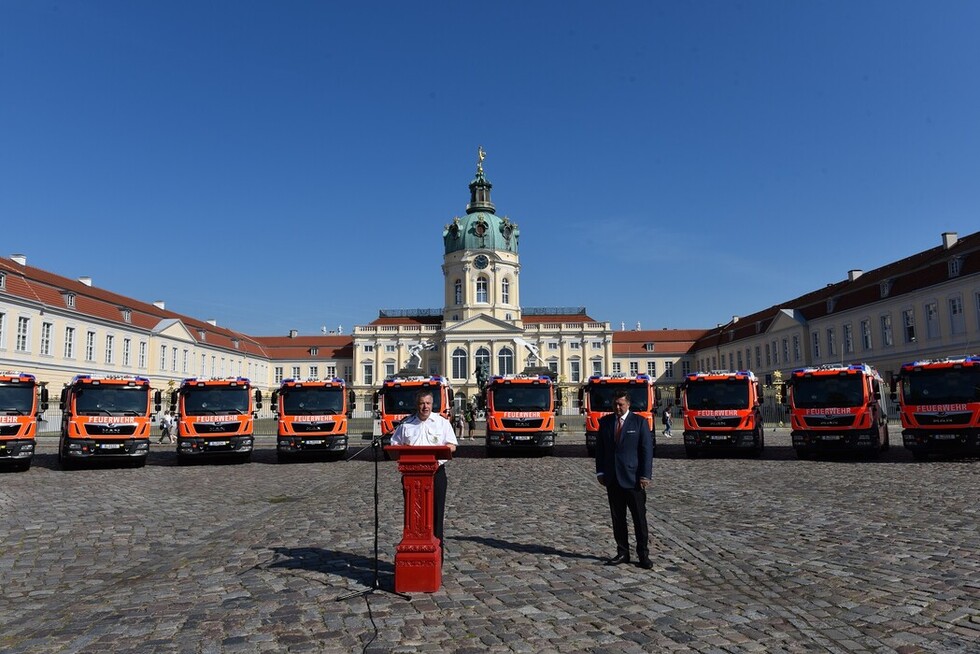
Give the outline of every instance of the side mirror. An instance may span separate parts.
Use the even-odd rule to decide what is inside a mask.
[[[156,390],[153,397],[154,403],[154,409],[157,413],[161,410],[162,400],[162,391]]]
[[[261,390],[256,390],[254,394],[255,405],[257,409],[262,409],[262,395]]]
[[[276,390],[272,392],[270,400],[270,406],[274,411],[278,403],[279,393],[280,391]]]
[[[67,387],[62,389],[60,396],[59,406],[60,410],[64,411],[66,407],[66,403]]]
[[[680,404],[683,386],[684,385],[677,385],[675,388],[675,403]]]
[[[172,391],[170,395],[170,404],[171,408],[177,405],[178,392],[177,391]]]

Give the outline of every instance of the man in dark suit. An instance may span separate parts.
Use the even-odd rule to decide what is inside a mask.
[[[626,518],[627,508],[632,516],[637,543],[637,552],[640,568],[649,569],[653,567],[649,555],[648,532],[646,516],[646,489],[651,482],[654,441],[646,419],[630,411],[630,397],[628,391],[624,390],[615,392],[613,412],[600,420],[596,448],[596,473],[598,481],[606,488],[612,519],[613,530],[617,548],[616,556],[607,561],[606,565],[616,565],[630,562],[629,534]]]

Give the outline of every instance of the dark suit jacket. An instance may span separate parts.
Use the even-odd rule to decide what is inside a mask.
[[[630,411],[627,416],[622,430],[619,446],[615,442],[615,428],[618,417],[612,413],[600,419],[596,445],[596,474],[603,474],[606,485],[614,483],[625,489],[639,488],[640,478],[652,479],[653,438],[646,419]]]

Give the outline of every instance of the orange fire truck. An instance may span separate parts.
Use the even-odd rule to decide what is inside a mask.
[[[886,409],[883,403],[883,380],[875,369],[865,364],[851,364],[801,368],[792,371],[787,381],[783,402],[790,410],[792,443],[798,457],[802,459],[808,458],[818,451],[867,450],[876,455],[889,447],[889,440]]]
[[[902,365],[898,377],[892,380],[891,399],[899,401],[904,446],[911,451],[916,460],[926,460],[930,453],[973,454],[980,452],[980,356],[972,356],[918,361]]]
[[[395,376],[386,378],[383,382],[380,390],[374,394],[375,416],[380,419],[382,440],[383,445],[390,444],[391,437],[398,423],[416,412],[416,394],[423,389],[433,391],[433,413],[437,413],[451,421],[454,393],[446,379],[442,376],[434,375],[432,376]]]
[[[708,449],[750,449],[754,455],[760,455],[764,447],[764,434],[761,407],[761,385],[752,371],[711,371],[688,374],[676,390],[675,400],[681,404],[684,422],[684,442],[687,456],[693,458]]]
[[[11,465],[15,470],[25,471],[30,468],[35,451],[37,426],[40,416],[48,407],[48,390],[43,386],[39,385],[34,375],[22,372],[4,371],[0,373],[0,465]]]
[[[646,373],[630,377],[621,375],[603,376],[596,375],[589,377],[585,385],[579,389],[579,397],[580,413],[585,414],[586,446],[589,454],[594,456],[600,418],[612,412],[614,397],[617,391],[626,389],[630,396],[630,411],[646,418],[652,434],[655,434],[655,390],[653,380]]]
[[[542,453],[552,453],[556,438],[556,412],[561,408],[561,401],[555,390],[552,379],[547,375],[520,374],[516,375],[497,375],[490,378],[486,386],[484,405],[486,409],[486,453],[489,458],[507,451],[536,451]]]
[[[148,456],[153,412],[160,410],[161,394],[157,390],[152,397],[149,378],[135,376],[106,376],[76,375],[61,391],[60,406],[63,413],[59,446],[59,460],[63,468],[69,468],[81,462],[113,459],[127,461],[137,467],[145,465]]]
[[[225,378],[192,378],[184,379],[177,390],[172,392],[170,400],[171,408],[176,406],[178,422],[177,454],[179,463],[187,463],[190,459],[204,456],[220,456],[233,457],[245,461],[249,461],[254,445],[253,434],[255,411],[262,407],[260,390],[255,390],[253,398],[251,381],[244,377]]]
[[[302,454],[328,453],[342,458],[348,448],[348,421],[355,407],[353,390],[347,388],[346,381],[337,377],[327,380],[307,380],[285,379],[277,390],[273,391],[270,404],[277,417],[277,456],[280,461]]]

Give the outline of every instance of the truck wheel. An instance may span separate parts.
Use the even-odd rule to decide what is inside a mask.
[[[25,460],[16,462],[14,465],[14,471],[24,472],[28,471],[30,468],[33,460],[29,458]]]
[[[686,456],[691,459],[696,459],[699,455],[699,449],[694,446],[685,446]]]
[[[887,426],[886,424],[884,432],[884,440],[881,446],[881,451],[885,452],[890,449],[890,440]]]
[[[765,444],[764,437],[764,433],[760,431],[757,436],[755,443],[756,443],[754,448],[752,452],[752,457],[758,458],[762,456],[764,450]]]
[[[59,461],[60,467],[64,470],[73,470],[76,466],[75,462],[66,455],[61,447],[59,447]]]
[[[139,457],[130,461],[130,467],[135,468],[144,468],[147,462],[147,457]]]

